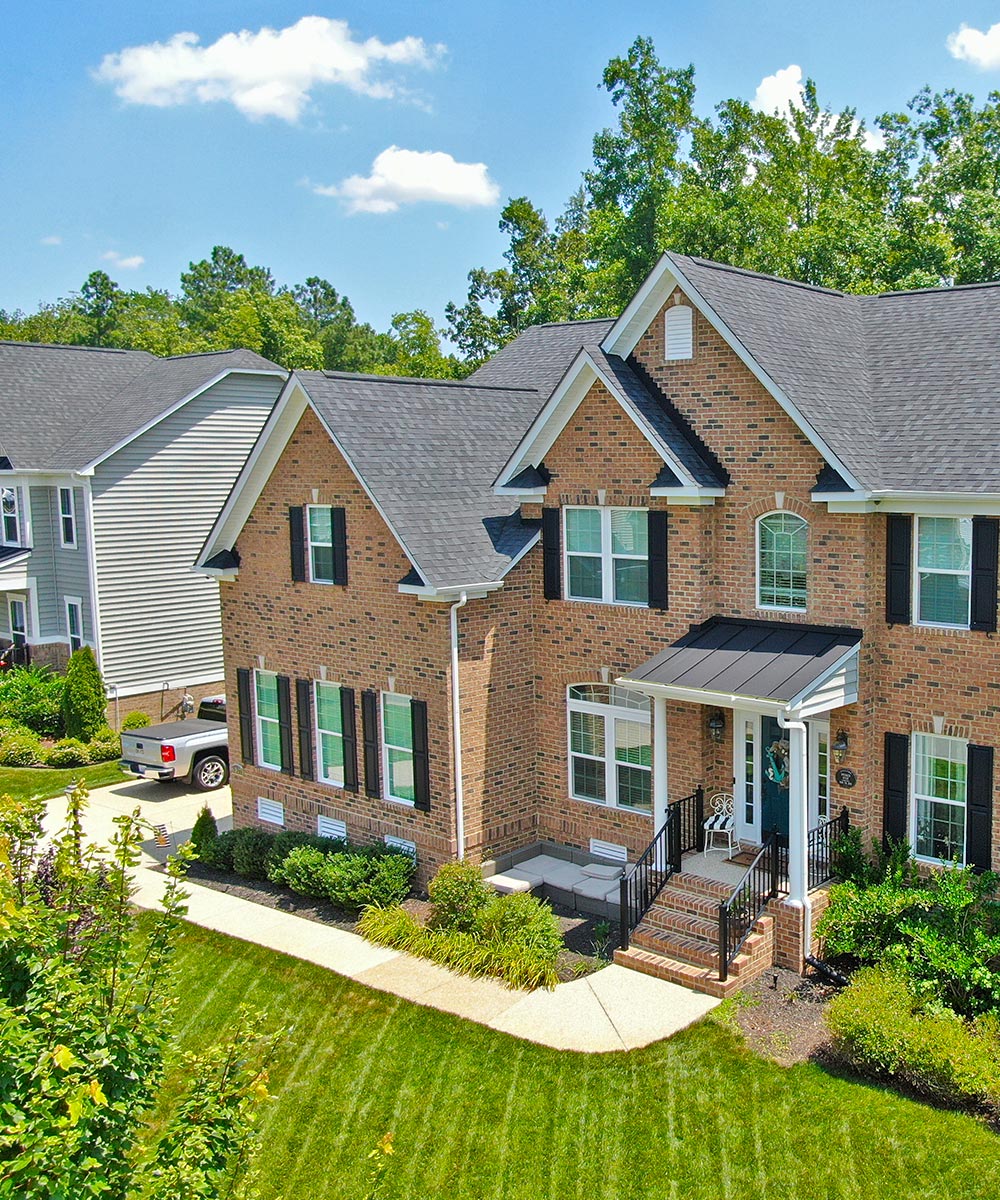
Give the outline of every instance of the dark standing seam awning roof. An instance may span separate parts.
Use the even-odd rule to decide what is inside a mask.
[[[673,645],[623,677],[623,682],[645,683],[787,703],[817,681],[861,641],[861,632],[855,629],[721,618],[715,617],[692,629]]]

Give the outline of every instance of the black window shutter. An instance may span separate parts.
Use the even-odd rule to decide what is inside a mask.
[[[362,723],[365,775],[365,794],[370,797],[380,797],[380,769],[378,731],[379,719],[379,700],[378,693],[370,689],[365,689],[362,693]]]
[[[886,590],[886,621],[890,624],[909,624],[911,620],[911,605],[912,583],[911,570],[912,548],[912,517],[907,514],[889,514],[887,519]]]
[[[341,687],[340,694],[344,766],[344,785],[347,790],[357,792],[359,787],[357,764],[357,740],[355,698],[354,689]]]
[[[991,869],[992,851],[992,825],[994,749],[988,746],[978,746],[969,744],[967,754],[968,769],[965,862],[979,872]]]
[[[346,585],[348,581],[348,569],[346,527],[346,513],[344,507],[332,507],[331,514],[333,553],[333,583],[339,585]]]
[[[1000,521],[996,518],[975,516],[972,523],[971,617],[970,626],[972,630],[995,632],[997,628],[998,557],[998,543],[1000,539]]]
[[[280,746],[281,768],[282,773],[289,775],[294,774],[293,765],[293,738],[291,713],[290,682],[288,676],[278,675],[276,681]]]
[[[428,743],[427,706],[425,701],[415,699],[411,701],[411,710],[415,807],[429,812],[430,802],[429,750]]]
[[[650,509],[647,513],[648,553],[648,608],[664,610],[668,609],[668,511]]]
[[[291,561],[291,575],[293,581],[301,582],[307,580],[304,508],[300,506],[294,506],[288,508]]]
[[[909,735],[886,732],[884,740],[884,755],[883,842],[899,842],[907,840],[906,821],[907,815],[909,760]]]
[[[300,775],[305,780],[315,779],[312,710],[312,681],[304,679],[296,679],[296,702],[299,745]]]
[[[561,525],[561,509],[553,507],[545,507],[542,511],[542,531],[541,536],[543,551],[543,595],[546,600],[560,599],[562,594]]]
[[[245,668],[237,668],[237,694],[241,749],[241,756],[243,763],[252,763],[254,759],[253,738],[253,714],[251,684],[251,672]]]

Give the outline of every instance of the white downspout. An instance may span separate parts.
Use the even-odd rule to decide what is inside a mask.
[[[462,861],[465,856],[464,802],[461,726],[459,659],[458,610],[467,603],[467,592],[463,590],[460,594],[460,598],[450,607],[450,629],[453,743],[456,835],[458,857]]]
[[[789,855],[788,863],[789,881],[788,905],[803,910],[803,955],[811,954],[811,905],[808,894],[808,788],[807,728],[803,720],[790,719],[780,711],[777,717],[780,728],[790,731],[789,748]]]

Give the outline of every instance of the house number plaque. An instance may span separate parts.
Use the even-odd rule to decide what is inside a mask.
[[[836,783],[843,788],[852,788],[856,785],[857,779],[855,772],[851,768],[842,767],[837,770],[835,774]]]

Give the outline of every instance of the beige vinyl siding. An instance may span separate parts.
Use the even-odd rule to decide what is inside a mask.
[[[281,378],[235,374],[224,379],[130,443],[97,468],[92,487],[99,606],[102,632],[102,667],[106,683],[123,691],[155,690],[166,684],[176,688],[198,680],[222,679],[223,669],[218,584],[192,570],[195,559],[280,390]]]

